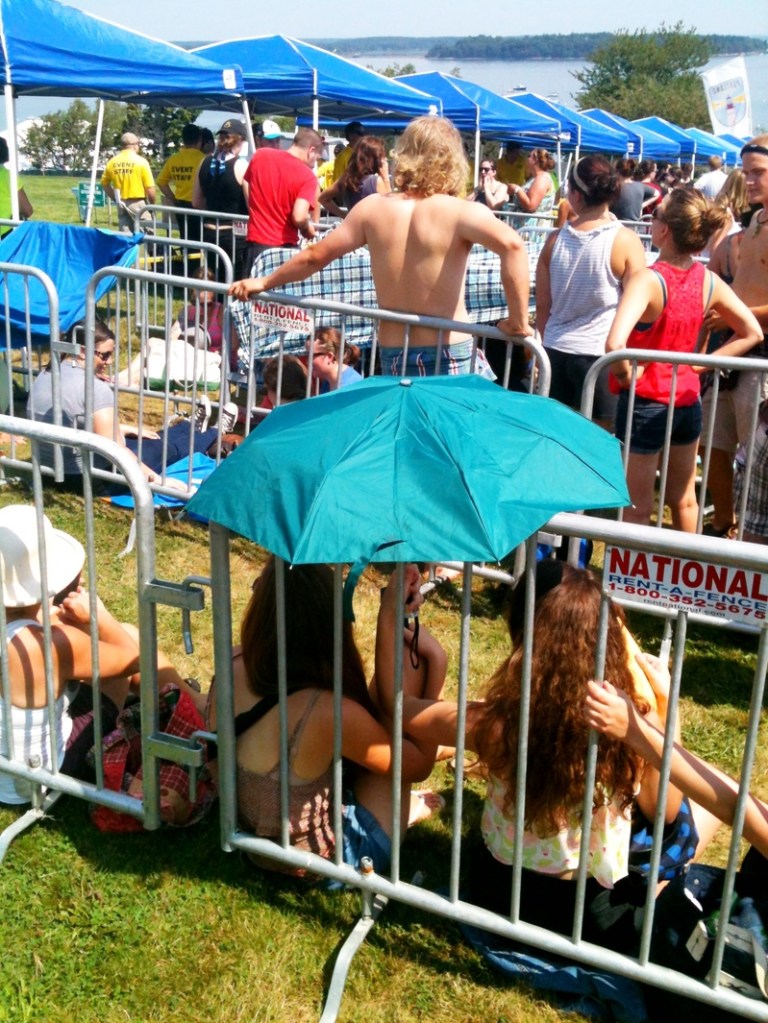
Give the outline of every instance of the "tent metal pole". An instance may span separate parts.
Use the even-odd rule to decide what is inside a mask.
[[[243,118],[246,128],[250,156],[252,157],[256,150],[255,140],[253,132],[252,117],[249,109],[247,95],[242,98]]]
[[[96,130],[87,205],[85,224],[86,228],[90,226],[93,212],[93,206],[95,191],[98,160],[100,149],[104,115],[104,99],[99,99],[97,107],[97,115]]]
[[[318,88],[317,69],[313,69],[313,84],[312,107],[312,113],[313,129],[317,132],[319,129],[319,103]]]
[[[476,120],[475,143],[473,186],[474,188],[478,187],[479,179],[480,152],[481,144],[480,117],[479,104],[476,108]]]
[[[18,154],[17,133],[15,99],[12,85],[8,84],[4,86],[5,100],[6,122],[8,138],[10,186],[11,196],[11,217],[15,220],[20,220],[18,192]]]

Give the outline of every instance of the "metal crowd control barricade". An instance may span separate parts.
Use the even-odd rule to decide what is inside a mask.
[[[655,885],[649,885],[637,959],[586,942],[582,936],[587,875],[589,832],[584,830],[576,888],[576,911],[571,935],[560,935],[520,919],[521,862],[514,865],[509,915],[493,913],[462,900],[460,886],[462,853],[464,733],[472,656],[471,609],[472,565],[464,565],[459,631],[460,640],[455,784],[448,895],[438,894],[401,879],[399,804],[402,742],[402,646],[395,660],[395,709],[392,727],[393,771],[392,865],[388,876],[378,875],[364,863],[360,872],[343,863],[338,840],[332,860],[292,848],[288,833],[287,694],[285,671],[285,621],[282,574],[289,567],[278,561],[277,584],[278,676],[280,699],[280,772],[283,822],[280,838],[273,841],[253,835],[238,827],[232,669],[229,531],[210,524],[222,848],[252,853],[282,869],[302,869],[360,890],[362,915],[341,950],[331,978],[322,1023],[336,1019],[351,958],[388,898],[457,923],[468,924],[576,963],[725,1009],[755,1020],[768,1020],[768,1004],[747,999],[719,984],[726,927],[719,929],[710,979],[701,982],[650,960]],[[763,551],[753,546],[623,524],[581,515],[556,515],[546,527],[561,535],[583,537],[651,559],[716,560],[734,571],[761,572],[768,587]],[[665,640],[675,640],[671,690],[662,767],[662,787],[655,822],[650,877],[658,873],[666,794],[688,620],[698,613],[682,605],[654,609],[667,618]],[[743,780],[736,809],[723,898],[728,905],[739,857],[739,840],[754,755],[768,660],[768,641],[762,628],[741,770]],[[335,744],[332,824],[336,835],[341,836],[341,688],[342,566],[336,566],[335,627]],[[530,661],[526,653],[532,645],[536,552],[536,536],[527,541],[525,570],[528,582],[520,719],[523,736],[528,728],[530,696]],[[604,578],[600,629],[595,652],[595,677],[602,679],[612,590],[609,573]],[[591,814],[596,765],[597,735],[592,733],[586,755],[585,817]],[[524,806],[518,799],[515,817],[516,841],[520,846],[524,824]],[[525,753],[519,761],[519,793],[525,793]],[[403,576],[396,583],[403,595]]]
[[[34,373],[40,369],[43,356],[43,349],[40,344],[33,341],[33,327],[30,298],[30,286],[33,281],[44,293],[48,308],[51,350],[58,349],[60,344],[59,321],[59,297],[53,281],[46,273],[34,267],[0,262],[0,273],[3,279],[0,289],[0,319],[2,334],[0,338],[0,413],[15,414],[15,404],[23,400],[31,385]],[[20,277],[23,282],[25,302],[24,307],[23,326],[13,325],[10,309],[8,281],[10,276]],[[26,464],[18,453],[18,442],[15,434],[10,434],[10,453],[3,465],[19,467]],[[60,393],[56,387],[54,397],[54,408],[58,410],[58,421],[61,421]],[[61,457],[59,452],[55,464],[57,478],[61,478]]]
[[[168,281],[169,277],[181,277],[202,280],[207,269],[211,267],[215,278],[228,286],[233,280],[232,261],[228,254],[213,243],[175,238],[168,234],[146,234],[144,238],[144,255],[139,259],[137,268],[157,275],[153,283],[146,283],[141,290],[141,302],[138,293],[135,300],[137,326],[140,330],[146,324],[147,329],[161,329],[166,319],[168,306],[172,303],[176,286]]]
[[[453,330],[473,340],[472,366],[480,373],[489,364],[485,352],[489,342],[499,345],[500,358],[495,367],[498,382],[506,388],[548,394],[551,373],[546,350],[531,337],[512,339],[494,327],[439,318],[393,312],[312,297],[306,298],[266,291],[260,297],[255,314],[251,302],[231,302],[231,313],[239,344],[239,372],[234,381],[246,389],[245,404],[250,413],[246,420],[246,432],[250,416],[260,414],[256,404],[260,369],[269,358],[278,358],[278,394],[285,355],[305,356],[308,342],[320,321],[337,323],[341,338],[339,361],[343,363],[346,345],[361,341],[361,332],[371,339],[370,347],[363,350],[365,361],[360,371],[366,376],[373,375],[377,368],[378,342],[378,325],[383,322],[404,324],[403,352],[409,351],[411,330],[415,327],[430,327],[438,334],[437,352],[445,351],[444,337]],[[514,352],[519,350],[524,364],[522,377],[515,379]],[[301,326],[292,312],[285,314],[284,310],[304,310]],[[260,308],[271,325],[262,327]]]
[[[656,527],[661,529],[666,494],[668,490],[672,424],[679,366],[690,365],[705,367],[712,375],[711,389],[706,401],[711,413],[705,416],[704,427],[700,440],[701,470],[698,480],[699,500],[697,532],[701,532],[705,508],[705,502],[714,434],[723,379],[721,372],[739,371],[742,377],[738,386],[747,388],[750,395],[751,425],[744,445],[742,490],[737,514],[739,540],[743,534],[743,525],[749,485],[755,461],[756,441],[759,407],[765,391],[766,367],[764,359],[745,356],[730,358],[714,355],[633,349],[625,349],[602,356],[590,369],[585,378],[581,407],[581,413],[591,419],[595,389],[599,375],[613,363],[623,360],[630,362],[633,368],[628,396],[627,435],[619,438],[624,444],[625,467],[629,453],[629,436],[635,405],[638,367],[644,362],[661,362],[672,366],[671,400],[666,422],[664,446],[660,456],[658,493],[655,506]]]
[[[101,682],[99,672],[97,611],[95,586],[97,567],[105,555],[96,549],[91,455],[98,455],[116,466],[133,495],[136,519],[136,591],[140,644],[142,758],[143,766],[143,797],[139,799],[106,787],[102,757],[95,757],[95,783],[81,782],[58,769],[64,751],[57,746],[53,671],[50,655],[46,659],[47,714],[50,722],[47,755],[48,767],[24,760],[23,751],[14,746],[11,730],[7,729],[8,747],[0,753],[0,773],[27,787],[32,806],[0,835],[0,861],[13,837],[44,816],[50,807],[63,793],[139,818],[148,830],[160,827],[159,759],[168,760],[194,768],[203,765],[203,746],[194,737],[185,745],[159,731],[158,702],[156,604],[199,610],[204,605],[201,589],[159,580],[155,574],[154,512],[151,493],[134,460],[119,446],[89,433],[0,415],[0,432],[15,436],[18,442],[31,445],[32,496],[29,513],[37,517],[38,531],[42,537],[41,517],[46,509],[39,453],[39,445],[58,443],[81,451],[84,470],[83,535],[86,559],[83,571],[89,576],[91,595],[90,628],[93,668],[94,748],[102,750]],[[8,643],[4,608],[0,604],[0,664],[3,678],[8,679]],[[42,604],[42,625],[46,652],[51,650],[51,612],[47,601]],[[0,692],[5,722],[11,721],[11,696],[6,686]],[[43,543],[40,566],[44,589],[48,564]],[[21,496],[17,503],[27,503]]]
[[[108,267],[98,272],[90,280],[86,295],[86,359],[93,343],[93,327],[97,313],[95,295],[99,280],[105,276],[115,276],[119,283],[115,303],[115,368],[128,363],[116,378],[114,389],[114,421],[117,434],[120,401],[124,396],[135,402],[135,418],[139,424],[145,423],[150,413],[160,420],[156,428],[164,443],[162,467],[152,488],[170,497],[183,499],[193,492],[194,467],[190,461],[186,478],[186,493],[167,487],[166,474],[169,467],[166,427],[184,411],[189,431],[189,454],[193,451],[194,416],[197,400],[208,393],[219,395],[211,404],[219,409],[228,401],[229,346],[230,326],[227,297],[227,285],[130,268]],[[181,338],[171,341],[171,329],[176,316],[176,294],[180,294],[179,309],[193,309],[192,315],[205,308],[199,297],[201,292],[213,292],[224,299],[222,310],[223,337],[219,365],[213,366],[204,345],[191,344]],[[151,324],[150,306],[158,291],[162,291],[161,323]],[[184,358],[178,365],[186,375],[177,379],[172,376],[172,349],[184,349]],[[90,417],[93,401],[93,377],[86,376],[86,420]],[[139,335],[138,352],[135,347],[130,315],[122,315],[132,303],[132,294],[138,311],[132,327]],[[149,359],[151,343],[158,348],[160,370],[152,369]],[[218,462],[221,457],[222,430],[219,423],[215,449],[211,456]],[[204,312],[200,320],[201,332],[205,332],[207,321]],[[141,460],[143,441],[139,436],[137,456]],[[221,253],[231,274],[231,267],[225,254]],[[162,374],[156,379],[150,376],[155,370]],[[153,341],[151,331],[162,335]]]
[[[245,238],[249,216],[238,214],[230,214],[213,211],[173,207],[159,204],[153,204],[146,207],[152,218],[153,234],[164,231],[175,245],[184,239],[172,236],[176,226],[175,214],[182,212],[188,223],[196,223],[187,239],[193,243],[204,238],[204,232],[208,235],[207,242],[226,253],[231,264],[235,265],[235,239]],[[218,278],[218,266],[214,266],[214,270]]]

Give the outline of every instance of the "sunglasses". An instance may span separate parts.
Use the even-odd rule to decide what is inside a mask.
[[[94,350],[94,354],[100,361],[105,362],[109,361],[113,358],[114,354],[114,349],[105,351]]]
[[[485,167],[481,166],[480,169],[481,172],[491,172],[493,168],[489,167]]]
[[[653,220],[657,220],[662,223],[665,223],[664,219],[662,215],[660,207],[657,207],[652,211],[651,216]]]

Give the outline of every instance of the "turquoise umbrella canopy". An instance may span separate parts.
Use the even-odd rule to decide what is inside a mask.
[[[406,561],[498,561],[560,511],[623,506],[629,503],[618,441],[588,420],[552,399],[510,392],[477,376],[406,379],[374,377],[331,393],[276,409],[212,474],[189,503],[188,509],[251,539],[291,563]]]

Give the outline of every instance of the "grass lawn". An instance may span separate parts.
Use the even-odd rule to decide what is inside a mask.
[[[14,841],[0,872],[0,899],[3,905],[3,966],[0,976],[0,1023],[245,1023],[298,1023],[318,1019],[328,976],[327,961],[356,918],[360,902],[354,894],[332,894],[263,872],[220,850],[216,814],[193,829],[122,836],[102,835],[89,822],[86,807],[77,800],[62,800],[49,818]],[[346,1023],[547,1023],[575,1019],[536,994],[498,981],[449,923],[391,903],[353,963],[340,1017]],[[683,740],[689,747],[733,774],[738,773],[757,647],[756,639],[691,625],[689,630],[682,688]],[[99,573],[97,589],[118,617],[136,622],[134,558],[120,559],[130,527],[130,514],[99,503],[96,514]],[[179,583],[185,576],[210,574],[207,532],[196,524],[156,519],[157,575]],[[477,695],[507,651],[507,635],[491,585],[477,582],[474,594],[470,684]],[[213,665],[210,600],[205,611],[193,617],[194,653],[183,652],[180,612],[165,608],[158,611],[159,642],[185,675],[196,675],[207,688]],[[449,861],[449,816],[445,815],[410,830],[403,849],[402,877],[422,870],[428,888],[446,884]],[[81,179],[28,177],[23,180],[37,217],[79,223],[79,215],[70,188]],[[430,596],[422,618],[445,644],[451,658],[449,693],[454,685],[458,652],[458,591],[449,586]],[[265,554],[253,545],[238,539],[232,549],[233,619],[237,624]],[[381,576],[369,569],[356,593],[357,639],[369,666],[372,662],[373,634]],[[78,497],[49,495],[45,506],[55,525],[82,537],[82,511]],[[482,793],[477,781],[467,785],[464,826],[467,847],[478,840]],[[657,653],[662,631],[660,619],[637,615],[630,622],[644,647]],[[768,797],[768,743],[759,741],[755,791]],[[451,804],[453,776],[442,763],[429,781]],[[10,484],[0,488],[0,505],[28,500],[27,491]],[[727,831],[705,857],[711,862],[724,863]],[[0,808],[0,830],[16,819],[18,811]]]
[[[68,224],[81,224],[78,204],[71,190],[81,182],[89,182],[89,175],[78,176],[22,175],[20,180],[34,209],[33,219],[51,221]],[[109,227],[107,209],[94,209],[93,226]],[[113,227],[116,227],[116,214],[112,211]]]
[[[57,804],[50,819],[14,841],[0,874],[0,896],[4,905],[4,966],[0,983],[0,1023],[64,1021],[210,1023],[252,1020],[285,1023],[317,1019],[328,978],[327,960],[358,915],[358,897],[327,893],[247,867],[238,855],[220,852],[216,816],[193,829],[123,836],[103,836],[90,824],[85,806],[74,799]],[[392,903],[353,963],[340,1019],[370,1023],[452,1020],[544,1023],[572,1018],[536,995],[501,983],[460,939],[453,925]],[[731,772],[737,772],[756,650],[756,641],[692,627],[683,685],[684,740]],[[129,527],[128,514],[101,505],[96,509],[99,588],[117,614],[135,622],[132,559],[119,559]],[[157,521],[157,574],[177,582],[188,574],[209,574],[207,533],[198,525]],[[477,693],[505,652],[506,635],[488,584],[476,584],[472,638],[472,687]],[[449,858],[448,816],[412,829],[403,848],[403,878],[421,869],[429,887],[446,884]],[[212,668],[210,611],[193,618],[194,654],[188,657],[182,650],[179,612],[164,608],[159,614],[160,642],[185,673],[196,674],[207,684]],[[422,619],[444,639],[456,672],[458,593],[449,587],[430,597]],[[249,542],[236,541],[232,553],[234,621],[238,620],[264,553]],[[356,597],[359,643],[370,665],[380,575],[369,570]],[[58,527],[83,535],[77,498],[56,495],[46,504]],[[468,786],[464,827],[468,845],[477,840],[482,793],[475,781]],[[661,631],[659,620],[644,616],[632,623],[648,648],[657,649]],[[430,784],[451,801],[453,777],[445,765],[437,765]],[[10,485],[0,491],[1,504],[25,499],[25,493]],[[726,832],[712,848],[708,859],[723,863]],[[766,744],[762,742],[757,776],[766,778]],[[0,828],[16,818],[16,810],[0,810]]]

